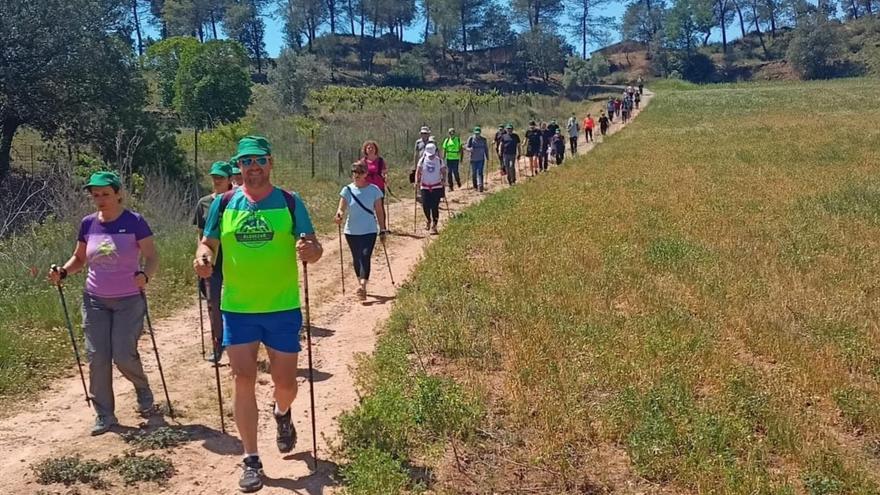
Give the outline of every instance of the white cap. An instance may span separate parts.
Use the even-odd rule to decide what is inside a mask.
[[[436,145],[432,143],[428,143],[425,147],[425,153],[428,155],[432,155],[436,154],[437,149]]]
[[[422,126],[420,129],[420,133],[430,133],[430,128],[426,126]]]

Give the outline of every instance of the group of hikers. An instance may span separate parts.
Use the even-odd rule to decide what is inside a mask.
[[[299,267],[319,261],[323,253],[305,203],[296,195],[272,184],[273,158],[270,142],[262,136],[246,136],[239,141],[231,160],[215,162],[210,169],[212,192],[198,200],[192,220],[198,234],[192,263],[199,280],[200,295],[207,303],[214,352],[209,358],[217,366],[225,350],[234,379],[234,417],[244,450],[239,489],[244,492],[258,491],[263,485],[262,464],[257,446],[258,410],[255,393],[259,344],[266,346],[273,386],[277,449],[283,454],[292,451],[297,437],[291,417],[291,405],[297,394],[297,368],[303,314],[301,310]],[[61,290],[65,278],[87,270],[81,313],[90,376],[86,396],[97,413],[91,435],[101,435],[116,425],[112,364],[134,385],[138,413],[146,417],[159,413],[138,352],[138,341],[148,317],[145,289],[158,271],[159,257],[149,223],[143,216],[126,208],[120,177],[114,171],[93,173],[85,185],[96,211],[81,220],[73,254],[61,267],[52,265],[47,277]],[[447,189],[461,188],[460,163],[468,152],[472,187],[482,193],[485,189],[484,168],[494,152],[509,185],[516,184],[517,162],[524,150],[532,175],[547,170],[551,156],[559,166],[563,163],[566,143],[562,130],[554,119],[550,123],[530,121],[523,142],[510,124],[499,125],[491,146],[477,126],[463,143],[453,127],[438,145],[427,126],[422,127],[414,148],[414,165],[410,175],[416,197],[422,203],[426,230],[436,235],[440,203]],[[360,159],[350,166],[351,182],[341,188],[334,220],[348,243],[359,284],[356,295],[360,301],[366,300],[372,253],[378,238],[383,243],[388,232],[385,198],[389,170],[375,141],[363,142]],[[576,154],[580,129],[584,129],[588,143],[597,122],[603,135],[618,111],[615,99],[595,122],[590,114],[580,122],[573,113],[567,123],[569,153]],[[638,106],[639,93],[626,89],[620,111],[623,116],[629,100]],[[308,306],[308,286],[306,282],[306,310]]]

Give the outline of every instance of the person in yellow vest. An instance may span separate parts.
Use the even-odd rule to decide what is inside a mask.
[[[441,144],[444,154],[443,158],[445,160],[448,172],[448,182],[449,190],[453,191],[453,179],[460,189],[461,187],[461,181],[459,171],[459,166],[462,154],[462,146],[461,141],[454,128],[448,129],[448,135]]]

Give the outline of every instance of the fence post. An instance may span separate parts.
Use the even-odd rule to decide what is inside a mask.
[[[31,167],[31,171],[32,177],[35,173],[35,166],[34,149],[33,145],[30,145],[30,149]]]
[[[341,150],[337,150],[338,175],[338,177],[342,177],[343,175],[343,169],[342,152]]]
[[[315,176],[315,133],[313,128],[310,133],[310,144],[311,166],[311,177],[314,178]]]

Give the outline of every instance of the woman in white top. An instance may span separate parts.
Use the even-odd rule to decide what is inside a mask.
[[[356,293],[359,300],[364,301],[366,297],[366,287],[370,274],[370,263],[373,250],[376,240],[377,232],[383,239],[386,234],[386,223],[385,214],[382,204],[383,193],[376,185],[368,182],[366,165],[362,162],[357,162],[351,166],[353,182],[343,187],[340,193],[339,205],[334,220],[337,225],[342,224],[344,215],[347,209],[348,215],[344,229],[345,236],[351,251],[354,267],[360,285]]]
[[[446,166],[437,152],[437,148],[434,143],[430,143],[425,146],[425,152],[419,160],[416,169],[415,185],[421,192],[423,209],[426,219],[426,230],[430,230],[431,234],[438,234],[437,225],[439,218],[439,205],[444,193],[444,186],[446,179]]]

